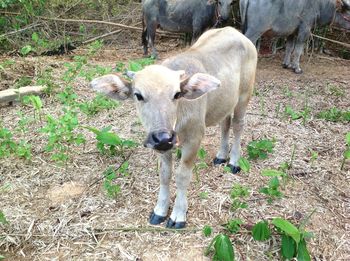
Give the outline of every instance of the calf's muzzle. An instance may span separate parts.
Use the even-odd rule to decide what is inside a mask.
[[[144,143],[144,146],[147,147],[160,151],[167,151],[173,148],[176,143],[176,135],[174,131],[168,132],[170,131],[156,131],[148,134],[147,138]]]

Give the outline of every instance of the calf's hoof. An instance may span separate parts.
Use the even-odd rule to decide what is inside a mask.
[[[298,68],[294,68],[294,72],[297,74],[302,74],[303,73],[302,69]]]
[[[219,165],[227,162],[227,160],[226,159],[222,159],[215,157],[213,161],[214,165]]]
[[[230,164],[228,164],[227,167],[229,167],[232,173],[235,174],[239,173],[241,170],[242,169],[238,166],[234,166]]]
[[[166,225],[167,228],[177,229],[181,229],[185,227],[186,226],[186,222],[176,222],[174,221],[170,218],[169,218]]]
[[[149,219],[149,223],[153,225],[157,225],[165,221],[166,220],[166,216],[162,217],[164,216],[160,216],[158,215],[153,212],[152,212]]]
[[[282,67],[285,69],[289,69],[290,68],[288,64],[284,64],[283,62]]]

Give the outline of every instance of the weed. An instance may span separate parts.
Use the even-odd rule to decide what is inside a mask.
[[[205,225],[202,230],[203,233],[205,237],[209,237],[212,233],[212,227],[211,227],[207,225]]]
[[[64,162],[68,160],[69,156],[70,148],[73,145],[79,145],[85,143],[85,137],[80,133],[76,133],[75,131],[79,125],[76,111],[70,110],[64,107],[63,111],[64,113],[60,118],[55,118],[51,115],[47,115],[47,121],[45,126],[40,131],[48,135],[48,142],[45,148],[46,152],[53,152],[51,159],[55,161],[60,161]]]
[[[242,201],[242,199],[248,197],[250,194],[249,189],[239,184],[234,184],[231,190],[230,196],[232,200],[232,203],[231,208],[234,210],[236,210],[240,208],[246,208],[248,207],[247,203]]]
[[[208,192],[203,191],[199,193],[200,200],[201,199],[207,199],[209,194],[208,193]]]
[[[103,95],[97,95],[92,101],[84,102],[79,104],[79,107],[81,111],[87,115],[91,116],[96,114],[101,111],[106,110],[112,109],[117,107],[118,106],[118,102],[110,99]]]
[[[28,105],[30,104],[34,109],[34,119],[36,119],[37,115],[41,118],[41,115],[40,115],[42,107],[43,107],[42,102],[39,96],[33,95],[30,95],[23,97],[22,101],[24,105]]]
[[[267,187],[263,187],[258,191],[268,196],[268,203],[272,203],[273,200],[277,198],[279,198],[283,196],[282,192],[279,189],[280,185],[280,181],[279,178],[286,178],[287,176],[284,172],[276,170],[263,170],[262,173],[263,176],[267,176],[271,177]]]
[[[26,76],[22,76],[18,78],[15,83],[14,87],[17,88],[28,86],[32,84],[32,78]]]
[[[225,223],[225,228],[232,234],[237,234],[240,229],[240,227],[243,223],[244,222],[240,219],[231,219],[226,225]]]
[[[343,154],[343,159],[341,165],[340,170],[343,170],[346,160],[350,159],[350,133],[349,131],[346,135],[345,139],[346,143],[346,148]]]
[[[196,181],[199,182],[199,171],[203,169],[208,168],[208,166],[205,161],[205,160],[207,156],[207,152],[203,149],[205,148],[200,148],[197,153],[197,157],[199,158],[199,162],[195,164],[194,171],[194,172],[196,176]]]
[[[260,221],[253,226],[252,231],[252,235],[255,240],[260,241],[264,241],[270,238],[271,234],[271,232],[269,228],[268,223],[265,221]]]
[[[57,97],[62,104],[67,105],[73,106],[76,105],[76,100],[78,97],[76,93],[74,92],[72,87],[71,86],[67,86],[63,91],[57,94]]]
[[[274,144],[275,141],[274,140],[262,139],[264,140],[259,140],[251,141],[248,145],[247,147],[248,157],[249,160],[260,159],[266,159],[268,154],[273,152]]]
[[[3,224],[8,224],[9,223],[6,218],[3,212],[1,210],[0,212],[0,223]]]
[[[327,121],[336,122],[350,122],[350,111],[342,111],[335,107],[333,107],[333,108],[319,112],[317,115],[318,118],[323,119]]]
[[[119,185],[113,183],[117,177],[117,173],[113,170],[113,167],[110,167],[106,170],[105,170],[103,174],[105,178],[103,185],[104,188],[109,198],[116,198],[121,191],[121,189]]]
[[[9,129],[0,126],[0,158],[8,157],[9,156],[13,154],[19,157],[19,158],[23,158],[29,160],[31,157],[31,146],[24,141],[23,140],[18,143],[13,139],[13,135]]]
[[[341,97],[344,97],[345,95],[345,90],[340,88],[341,87],[331,84],[327,84],[327,90],[329,91],[330,95]]]
[[[56,88],[57,90],[58,86],[53,80],[52,75],[52,69],[50,68],[51,69],[47,69],[38,75],[36,82],[37,85],[41,85],[46,86],[45,93],[45,94],[49,95],[53,93]]]
[[[110,131],[112,127],[110,126],[107,127],[100,130],[97,129],[92,127],[83,127],[91,131],[96,135],[97,143],[97,147],[100,152],[104,154],[108,153],[111,155],[124,155],[124,150],[127,148],[131,148],[136,146],[137,144],[133,141],[120,138],[118,135]]]
[[[310,112],[311,112],[310,108],[306,105],[302,111],[295,111],[291,106],[287,105],[285,108],[285,114],[290,117],[291,121],[292,120],[302,119],[303,121],[303,125],[305,125],[308,118],[309,119],[310,117]]]

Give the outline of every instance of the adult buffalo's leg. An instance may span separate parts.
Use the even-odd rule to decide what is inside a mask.
[[[284,68],[291,68],[291,55],[293,51],[295,42],[295,38],[294,35],[291,35],[287,37],[286,48],[284,60],[282,66]]]
[[[296,38],[295,46],[294,50],[292,68],[293,68],[295,73],[300,74],[302,73],[302,69],[300,67],[300,57],[303,51],[303,49],[306,39],[309,37],[310,33],[310,28],[309,28],[305,26],[301,26],[299,29],[298,34]]]
[[[147,56],[148,54],[148,35],[147,28],[143,30],[142,35],[142,42],[144,54],[144,56]]]
[[[229,134],[231,123],[232,118],[231,115],[228,115],[221,123],[221,141],[220,148],[214,160],[214,165],[218,165],[226,162],[229,152]]]
[[[183,144],[181,160],[179,167],[176,170],[176,179],[175,177],[177,187],[176,192],[176,197],[174,207],[169,219],[167,223],[167,228],[173,228],[177,229],[184,228],[186,224],[186,215],[188,207],[187,198],[187,190],[191,180],[193,167],[196,159],[196,155],[199,148],[201,140],[204,134],[204,129],[195,132],[191,135],[186,136],[186,140],[184,140]]]
[[[233,131],[234,135],[234,139],[230,154],[230,160],[228,166],[233,174],[240,172],[239,162],[240,156],[241,144],[240,146],[241,140],[241,135],[243,131],[245,120],[246,109],[248,101],[244,102],[240,101],[236,106],[236,108],[234,112],[234,116],[232,124]]]
[[[156,206],[151,214],[149,221],[151,224],[156,225],[161,223],[165,221],[168,212],[169,206],[170,191],[169,186],[170,181],[171,177],[172,167],[172,155],[171,150],[167,152],[162,154],[160,154],[161,163],[160,174],[160,187],[158,196],[158,200]]]
[[[149,21],[148,25],[147,26],[147,34],[148,44],[149,46],[152,50],[152,55],[150,55],[154,58],[158,58],[158,54],[156,49],[155,46],[155,41],[157,25],[158,25],[157,21],[153,20],[154,21]]]

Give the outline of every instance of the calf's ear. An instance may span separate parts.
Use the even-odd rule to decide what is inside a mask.
[[[114,74],[109,74],[95,79],[90,82],[90,87],[96,91],[100,93],[102,93],[111,98],[120,100],[124,100],[131,96],[132,91],[131,82],[129,82],[125,80],[119,76]]]
[[[189,99],[194,99],[198,98],[203,95],[218,88],[221,84],[220,80],[215,77],[208,74],[201,73],[197,73],[192,76],[181,82],[180,87],[182,94],[183,92],[183,97]]]

